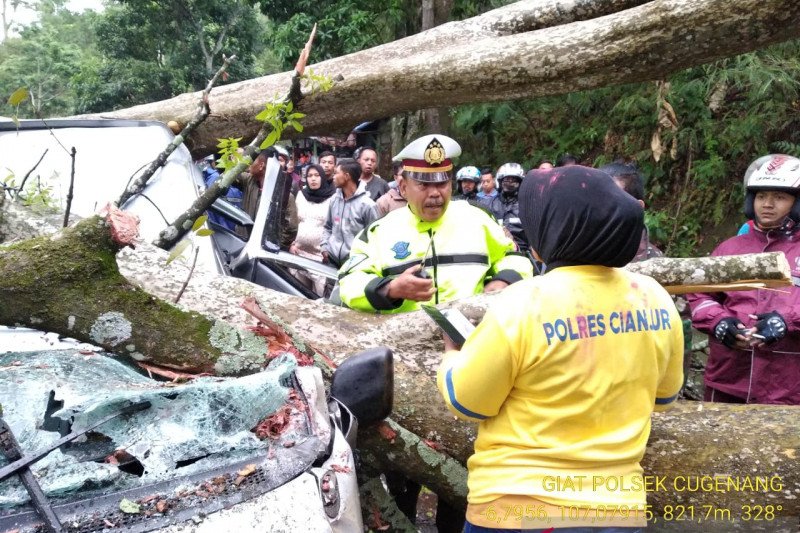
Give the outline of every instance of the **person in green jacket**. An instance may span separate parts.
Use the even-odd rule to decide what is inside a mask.
[[[410,144],[394,158],[403,162],[403,179],[400,185],[402,195],[408,200],[408,206],[391,212],[362,231],[353,242],[349,258],[339,271],[341,300],[350,308],[370,312],[393,313],[417,310],[424,303],[438,304],[485,292],[501,290],[510,284],[533,275],[533,265],[504,233],[502,228],[488,213],[465,202],[451,202],[452,157],[460,156],[461,150],[456,141],[443,135],[434,134],[421,137]]]

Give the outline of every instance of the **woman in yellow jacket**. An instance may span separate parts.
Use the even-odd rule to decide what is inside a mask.
[[[448,351],[438,373],[438,386],[449,408],[457,416],[480,423],[473,456],[469,459],[467,532],[516,531],[636,531],[646,524],[645,480],[640,464],[649,436],[651,411],[669,406],[681,389],[683,344],[681,322],[668,293],[651,278],[619,269],[635,256],[643,229],[643,209],[604,173],[582,166],[531,172],[520,189],[520,215],[533,251],[546,265],[546,274],[514,284],[500,294],[460,351]]]

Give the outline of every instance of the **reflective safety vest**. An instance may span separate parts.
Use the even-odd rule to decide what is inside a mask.
[[[482,292],[485,283],[496,279],[510,283],[533,276],[532,263],[525,255],[517,251],[513,242],[504,233],[502,228],[486,212],[465,202],[451,202],[442,217],[432,222],[422,221],[407,207],[393,211],[364,230],[354,239],[349,259],[339,271],[341,300],[347,305],[356,310],[389,313],[407,312],[418,309],[421,303],[437,304],[468,297]],[[425,257],[425,270],[433,281],[436,292],[430,302],[418,302],[400,299],[392,300],[381,294],[381,288],[409,268],[420,263]]]

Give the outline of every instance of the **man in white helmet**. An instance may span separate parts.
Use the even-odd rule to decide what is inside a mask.
[[[458,194],[452,200],[465,200],[476,206],[480,206],[480,200],[478,197],[478,190],[481,179],[481,174],[479,169],[474,166],[467,166],[460,168],[456,175],[457,189]]]
[[[525,176],[525,172],[522,166],[517,163],[510,162],[503,165],[498,169],[497,178],[500,185],[500,193],[483,204],[492,214],[509,232],[520,250],[525,251],[529,246],[520,220],[518,195],[520,186]]]
[[[398,187],[408,202],[407,207],[393,211],[364,230],[354,240],[349,259],[340,270],[340,292],[342,301],[351,308],[372,312],[393,313],[417,310],[422,303],[437,304],[503,288],[509,284],[532,275],[532,265],[488,214],[466,202],[450,202],[452,191],[451,179],[453,166],[451,158],[460,155],[460,146],[451,138],[438,134],[421,137],[404,148],[395,158],[403,161],[404,178]]]
[[[687,295],[692,311],[693,326],[709,335],[710,353],[705,375],[705,400],[732,403],[751,403],[800,405],[800,288],[792,287],[780,291],[764,289],[723,293]],[[746,189],[745,215],[755,222],[750,232],[726,240],[713,251],[712,256],[781,251],[785,254],[794,276],[800,275],[800,168],[800,159],[785,155],[772,155],[760,158],[750,165],[745,176]]]

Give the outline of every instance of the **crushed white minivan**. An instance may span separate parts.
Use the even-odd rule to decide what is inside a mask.
[[[326,394],[320,370],[301,365],[289,354],[276,358],[264,372],[237,378],[203,377],[179,384],[154,380],[130,362],[91,346],[43,332],[16,328],[0,329],[0,530],[89,532],[113,530],[138,531],[315,531],[355,532],[363,530],[352,448],[358,423],[371,423],[386,417],[391,410],[393,391],[392,353],[386,348],[373,349],[348,359],[334,372],[330,393]],[[118,196],[128,182],[174,138],[168,127],[152,121],[53,121],[0,122],[0,170],[19,178],[35,167],[36,186],[47,187],[52,200],[64,207],[71,161],[57,143],[77,147],[73,213],[84,218]],[[202,178],[186,147],[180,146],[142,192],[123,207],[140,216],[142,237],[149,240],[186,208],[202,189]],[[279,250],[263,250],[260,230],[249,247],[226,234],[207,251],[204,261],[221,273],[231,274],[231,260],[267,286],[300,295],[283,270],[301,267]],[[308,265],[311,269],[336,277],[323,266]],[[47,125],[57,133],[55,142]]]

